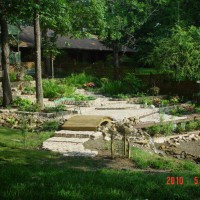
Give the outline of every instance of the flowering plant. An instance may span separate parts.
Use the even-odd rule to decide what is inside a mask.
[[[87,83],[86,83],[82,86],[87,87],[95,87],[95,86],[94,82],[89,82]]]

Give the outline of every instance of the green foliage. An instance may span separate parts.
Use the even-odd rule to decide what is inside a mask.
[[[179,96],[174,96],[170,97],[170,101],[169,99],[170,103],[172,103],[174,105],[179,103],[180,101],[180,100]]]
[[[140,80],[136,77],[134,73],[127,73],[123,79],[122,80],[124,93],[130,94],[134,94],[138,92],[143,88],[143,84],[142,84],[141,80]]]
[[[145,97],[140,97],[139,100],[139,104],[143,104],[152,105],[153,102],[152,98],[148,97],[147,97],[143,96]]]
[[[174,126],[172,122],[168,123],[164,123],[163,125],[159,125],[153,126],[146,128],[146,131],[152,136],[154,136],[156,134],[173,135],[171,134],[175,132],[178,133],[182,133],[187,131],[191,131],[198,130],[200,127],[200,120],[194,120],[187,122],[188,123],[182,122],[175,125],[177,126]]]
[[[19,109],[20,111],[35,112],[39,112],[40,110],[40,108],[38,104],[37,103],[33,103],[30,105],[20,106]]]
[[[127,73],[123,78],[121,81],[113,81],[105,79],[105,81],[100,81],[102,82],[102,86],[101,91],[102,93],[111,96],[115,96],[121,94],[128,95],[132,95],[138,93],[143,87],[143,85],[141,81],[132,73]]]
[[[169,122],[171,123],[163,124],[161,128],[161,133],[165,135],[170,135],[174,132],[174,128],[173,123]]]
[[[17,73],[15,72],[10,72],[9,75],[10,81],[13,82],[17,81]]]
[[[107,83],[103,84],[102,89],[101,87],[101,92],[106,95],[112,96],[115,95],[122,93],[123,93],[123,86],[121,81],[110,81]]]
[[[168,106],[170,102],[168,101],[170,100],[161,100],[161,104],[163,108],[164,107]]]
[[[59,125],[59,121],[54,120],[51,120],[44,122],[42,128],[43,131],[54,131],[58,130],[60,123]]]
[[[161,126],[151,126],[153,127],[148,127],[146,130],[148,133],[149,134],[152,136],[153,136],[160,133],[161,131]]]
[[[161,103],[161,99],[156,97],[157,98],[153,98],[153,105],[157,106],[158,107],[159,107]]]
[[[172,115],[180,116],[185,115],[196,113],[198,113],[198,107],[195,107],[195,105],[190,104],[186,104],[181,106],[176,106],[176,107],[169,110],[169,113]]]
[[[95,82],[96,80],[96,78],[92,76],[88,75],[84,72],[82,73],[76,74],[72,74],[68,77],[62,80],[62,83],[70,85],[76,87],[82,88],[84,85],[85,84],[91,82]]]
[[[160,91],[160,88],[155,86],[151,88],[150,89],[150,94],[154,95],[158,95]]]
[[[174,131],[174,127],[173,123],[166,123],[162,125],[158,125],[149,127],[146,129],[148,133],[152,136],[156,135],[154,134],[158,134],[171,135]]]
[[[15,148],[19,150],[20,148],[24,148],[24,136],[21,131],[22,130],[10,129],[1,127],[0,130],[0,139],[1,141],[0,150],[3,146],[7,148],[15,149]],[[38,147],[40,145],[47,139],[51,136],[52,136],[52,132],[41,132],[38,134],[34,132],[27,132],[27,130],[25,130],[26,138],[26,148],[30,149],[34,149]],[[15,157],[14,160],[17,162],[22,155],[19,155],[18,153],[19,158]],[[6,155],[5,153],[4,156]],[[10,160],[9,157],[8,159]],[[2,157],[2,154],[1,155]]]
[[[185,127],[186,131],[192,131],[197,129],[199,125],[197,121],[191,121],[187,123],[186,123]]]
[[[33,79],[33,77],[29,75],[24,75],[24,79],[23,77],[24,81],[32,81]]]
[[[75,98],[76,101],[88,101],[89,99],[89,97],[85,95],[74,93],[74,94],[69,97],[71,98]],[[91,98],[91,97],[90,96],[90,98]]]
[[[124,45],[131,44],[133,43],[133,39],[132,37],[137,29],[140,29],[143,24],[149,19],[149,16],[153,9],[158,6],[159,3],[160,5],[160,1],[154,1],[154,4],[149,1],[125,1],[117,0],[115,1],[103,1],[101,2],[105,2],[104,9],[105,10],[102,10],[104,18],[103,17],[104,23],[104,29],[99,31],[100,32],[99,36],[101,40],[105,43],[105,45],[112,48],[117,45],[117,48],[121,48],[123,44]]]
[[[25,88],[24,86],[22,93],[25,94],[32,95],[30,94],[35,94],[35,89],[36,91],[35,87],[30,86],[26,86]]]
[[[27,99],[23,99],[19,97],[16,97],[13,101],[13,105],[21,108],[22,107],[26,107],[32,105],[32,102],[31,101]]]
[[[176,131],[177,133],[181,133],[185,132],[186,128],[185,130],[185,123],[179,123],[181,124],[177,124]]]
[[[170,35],[166,37],[162,37],[157,41],[155,42],[155,46],[153,50],[149,55],[148,62],[162,68],[174,70],[174,75],[177,80],[183,80],[185,79],[196,80],[200,78],[200,62],[199,58],[200,50],[200,28],[193,26],[187,27],[189,28],[184,28],[180,26],[175,26],[177,27],[173,28]]]
[[[26,149],[24,149],[22,132],[11,129],[0,128],[0,181],[1,179],[0,196],[4,199],[20,199],[28,199],[32,200],[37,199],[53,199],[57,200],[64,199],[78,200],[87,199],[97,199],[102,200],[107,199],[111,200],[132,199],[175,199],[179,200],[198,199],[200,192],[200,188],[195,185],[193,181],[194,175],[199,177],[199,166],[189,161],[182,160],[166,157],[162,157],[145,152],[139,149],[134,148],[132,152],[132,159],[136,167],[144,169],[151,170],[150,168],[165,170],[171,170],[164,173],[151,173],[137,172],[129,170],[118,170],[105,168],[109,161],[103,158],[98,159],[70,157],[64,157],[60,154],[49,151],[40,150],[41,143],[53,135],[53,132],[40,132],[39,134],[26,132]],[[178,185],[166,185],[167,176],[176,177],[184,176],[184,183],[182,186]],[[162,198],[159,192],[154,192],[162,190]],[[124,162],[121,159],[119,168]]]
[[[141,75],[146,75],[157,74],[161,74],[162,72],[162,71],[156,68],[145,68],[139,67],[135,69],[135,73]]]
[[[55,80],[53,79],[49,79],[51,80],[43,80],[43,85],[44,97],[47,98],[57,98],[61,97],[68,96],[72,95],[74,93],[74,89],[73,87],[68,85],[60,84]]]
[[[117,95],[112,97],[122,99],[125,99],[123,100],[130,98],[130,95],[120,94]]]
[[[133,148],[132,152],[132,156],[131,156],[133,160],[139,168],[143,168],[144,169],[150,167],[156,169],[161,169],[178,170],[193,170],[193,163],[188,161],[184,162],[181,162],[181,163],[171,158],[161,157],[157,155],[149,153],[137,148]]]
[[[45,107],[44,112],[50,113],[55,112],[60,112],[65,110],[65,106],[63,105],[57,105],[59,106],[51,107]]]

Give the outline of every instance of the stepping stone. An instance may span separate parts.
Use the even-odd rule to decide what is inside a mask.
[[[50,150],[56,152],[62,153],[65,156],[76,156],[93,157],[95,156],[99,153],[96,151],[94,151],[87,149],[83,146],[84,142],[88,141],[90,139],[88,138],[73,138],[57,137],[53,137],[51,138],[50,138],[44,142],[43,143],[43,149]]]
[[[62,155],[66,156],[70,156],[74,157],[78,156],[83,157],[94,157],[99,153],[96,151],[92,151],[88,150],[90,151],[80,152],[82,153],[78,152],[69,152]]]
[[[74,138],[87,138],[96,139],[101,137],[102,135],[102,133],[101,132],[85,131],[74,131],[66,130],[62,130],[60,131],[56,131],[55,133],[55,137],[59,137]]]

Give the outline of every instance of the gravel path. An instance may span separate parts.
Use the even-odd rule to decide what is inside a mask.
[[[89,92],[84,91],[79,89],[78,92],[85,95],[95,96],[98,98],[94,101],[93,101],[90,107],[81,107],[81,113],[84,115],[95,115],[110,116],[115,120],[120,121],[125,118],[134,117],[140,118],[139,117],[150,114],[153,114],[148,116],[147,117],[141,118],[141,122],[147,122],[149,121],[154,122],[158,122],[162,119],[165,121],[169,121],[177,119],[181,119],[180,117],[176,117],[168,115],[161,115],[158,113],[154,114],[153,113],[158,112],[158,108],[140,108],[140,105],[136,104],[130,104],[125,101],[110,101],[109,98],[105,97],[101,95],[95,95]],[[99,132],[86,132],[78,131],[80,132],[74,131],[67,131],[61,130],[63,131],[55,131],[55,137],[49,139],[43,143],[43,148],[54,151],[59,152],[66,156],[86,156],[92,157],[97,155],[99,151],[90,150],[89,147],[86,149],[83,144],[88,142],[92,136],[93,139],[97,139],[103,134],[99,134]],[[52,107],[54,102],[49,102],[46,98],[44,104]],[[85,135],[83,139],[81,135]],[[66,116],[67,119],[71,116]],[[86,134],[88,136],[85,138]],[[31,99],[34,100],[34,98]]]

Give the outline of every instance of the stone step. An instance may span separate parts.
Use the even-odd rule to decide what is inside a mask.
[[[94,157],[99,153],[97,151],[93,151],[89,150],[87,151],[81,152],[77,152],[73,151],[75,152],[70,152],[63,154],[64,156],[77,157],[75,156],[82,157]]]
[[[59,142],[50,141],[48,142],[44,142],[43,144],[43,148],[46,149],[57,152],[63,153],[77,151],[75,152],[80,152],[84,151],[84,147],[82,143],[75,143],[61,142],[63,141]]]
[[[102,136],[102,133],[101,132],[89,131],[72,131],[66,130],[62,130],[60,131],[56,131],[55,133],[55,137],[59,137],[72,138],[87,138],[96,139]]]
[[[89,138],[71,138],[57,137],[54,137],[50,138],[44,142],[43,143],[43,149],[50,150],[56,152],[62,153],[65,156],[78,156],[93,157],[97,155],[99,153],[96,151],[92,151],[88,149],[85,149],[84,145],[83,147],[83,143],[89,140]]]
[[[60,142],[75,143],[79,143],[83,144],[85,142],[89,140],[89,138],[72,138],[58,137],[54,137],[50,138],[44,142]]]

